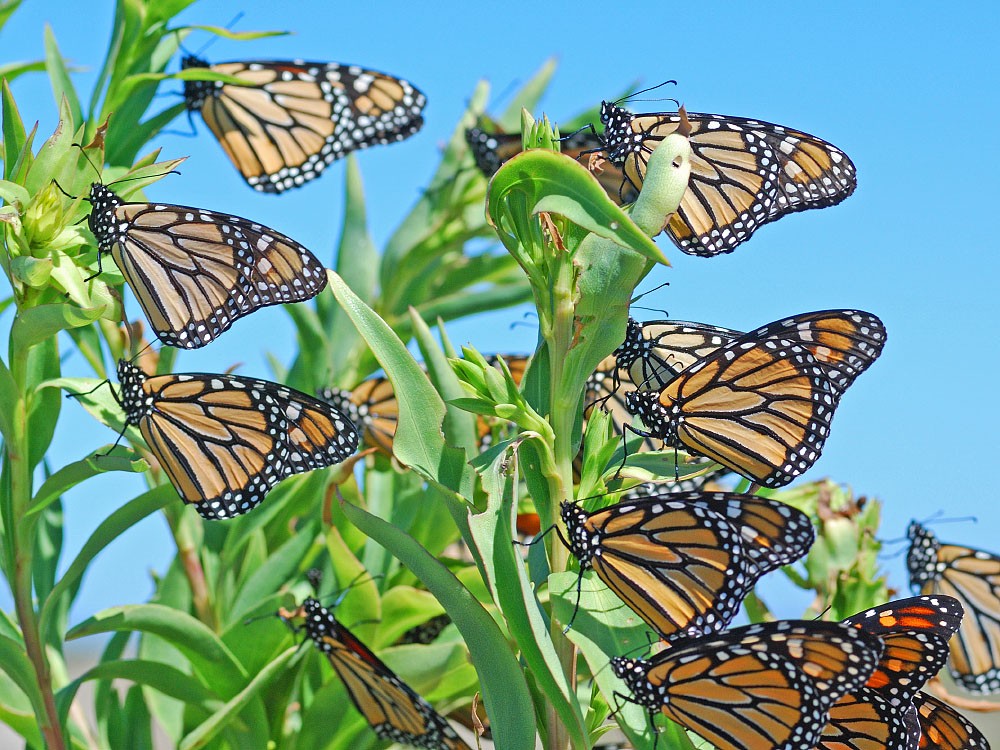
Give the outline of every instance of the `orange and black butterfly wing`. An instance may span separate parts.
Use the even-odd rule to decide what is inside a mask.
[[[745,554],[737,533],[723,517],[713,511],[679,502],[654,500],[616,504],[589,514],[570,502],[561,506],[570,549],[580,562],[582,571],[591,566],[600,579],[627,605],[665,639],[684,634],[697,635],[716,631],[726,626],[754,584],[746,575]]]
[[[685,113],[692,151],[690,182],[677,213],[669,220],[666,232],[683,252],[706,257],[733,251],[762,225],[795,211],[834,205],[850,195],[856,187],[856,169],[843,151],[819,138],[772,123],[725,115]],[[611,161],[622,166],[626,178],[634,188],[641,189],[649,156],[658,144],[677,129],[682,121],[681,113],[634,114],[606,101],[602,106],[605,147]]]
[[[815,747],[827,722],[830,707],[844,695],[861,687],[877,663],[882,647],[874,636],[838,623],[811,621],[781,621],[737,628],[715,635],[682,641],[646,660],[612,658],[611,667],[632,691],[632,700],[699,734],[719,750],[802,750]]]
[[[839,398],[861,373],[865,371],[880,355],[886,340],[886,331],[880,319],[873,314],[858,310],[827,310],[797,315],[768,324],[748,334],[761,340],[782,339],[797,343],[808,349],[827,376],[835,395]]]
[[[660,393],[640,390],[626,396],[627,406],[640,417],[650,434],[671,444],[712,459],[765,487],[782,487],[811,466],[818,459],[827,436],[836,400],[824,372],[805,348],[782,339],[761,341],[749,334],[717,350],[677,376]]]
[[[964,608],[965,616],[956,636],[952,639],[948,667],[957,684],[970,692],[993,693],[1000,691],[1000,557],[988,552],[959,545],[941,543],[929,532],[917,523],[911,523],[908,533],[911,543],[907,560],[911,583],[925,594],[942,594],[956,598]]]
[[[959,630],[963,617],[962,604],[955,598],[943,594],[912,597],[878,606],[845,619],[843,623],[855,626],[880,637],[885,645],[882,659],[866,685],[894,701],[908,703],[927,681],[937,674],[947,661],[949,650],[948,641]]]
[[[327,165],[353,151],[375,145],[400,141],[417,132],[423,124],[422,111],[427,99],[408,81],[376,71],[337,63],[289,61],[239,61],[212,65],[190,55],[182,61],[182,68],[204,68],[241,79],[247,85],[235,85],[219,81],[186,81],[185,98],[189,110],[198,112],[249,185],[259,191],[279,193],[318,177]]]
[[[257,506],[271,488],[285,477],[342,462],[356,450],[359,435],[345,417],[329,405],[276,383],[227,375],[191,374],[145,377],[136,367],[122,360],[119,364],[123,406],[131,424],[137,424],[147,444],[183,499],[207,519],[223,519],[240,515]]]
[[[829,721],[816,748],[820,750],[917,750],[920,732],[916,708],[909,701],[897,705],[880,692],[867,687],[863,687],[842,697],[830,708]]]
[[[376,447],[387,455],[392,455],[393,442],[398,422],[398,404],[391,382],[387,377],[378,376],[364,380],[351,391],[334,388],[322,388],[318,394],[320,399],[330,404],[347,416],[362,435],[364,443],[368,446]]]
[[[468,746],[441,715],[393,672],[363,643],[335,619],[333,615],[316,600],[309,597],[303,604],[306,632],[320,651],[326,654],[332,666],[343,682],[353,703],[379,737],[390,741],[430,750],[469,750]]]
[[[989,750],[990,746],[985,736],[967,719],[945,703],[925,693],[919,692],[914,698],[913,702],[916,709],[920,732],[919,750]]]
[[[108,188],[95,184],[91,191],[92,202],[91,226],[102,250],[110,251],[160,340],[166,345],[196,349],[214,340],[240,318],[264,306],[301,301],[316,296],[328,283],[324,267],[306,248],[282,234],[249,220],[196,208],[152,203],[123,204]]]

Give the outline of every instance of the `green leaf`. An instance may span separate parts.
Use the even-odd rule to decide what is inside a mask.
[[[286,650],[257,674],[249,684],[218,711],[188,734],[179,746],[180,750],[196,750],[205,746],[257,696],[274,678],[288,668],[297,652],[300,658],[304,651],[294,647]]]
[[[628,687],[614,675],[608,665],[609,657],[636,653],[637,649],[648,645],[649,632],[644,622],[625,605],[599,580],[591,574],[581,582],[577,572],[565,572],[549,575],[549,588],[554,617],[561,622],[572,622],[572,629],[566,634],[580,649],[605,698],[610,702],[615,701],[615,693],[629,695]],[[647,711],[639,705],[626,701],[621,703],[617,721],[636,750],[646,750],[654,747],[654,741],[651,735]],[[578,581],[581,587],[580,606],[576,609],[576,594]]]
[[[535,728],[524,718],[533,715],[534,710],[521,667],[498,626],[482,606],[442,563],[432,556],[411,538],[390,524],[349,503],[344,503],[343,512],[352,523],[374,540],[388,549],[428,587],[452,618],[466,642],[474,665],[480,678],[485,705],[498,746],[510,750],[533,750],[535,743]]]
[[[104,681],[125,680],[150,687],[158,692],[183,702],[191,708],[200,708],[209,714],[212,703],[219,704],[217,697],[210,691],[199,683],[197,679],[171,665],[142,659],[105,661],[92,668],[59,690],[56,696],[57,706],[60,716],[65,720],[78,690],[85,682],[96,680]]]
[[[81,107],[63,58],[59,50],[50,25],[46,23],[44,33],[45,63],[50,79],[57,107],[64,98],[68,103],[72,116],[70,128],[74,129],[83,123],[83,116]]]
[[[25,644],[21,641],[0,635],[0,664],[3,664],[3,671],[29,699],[34,709],[36,716],[43,716],[45,709],[44,701],[39,690],[33,667],[27,658]]]
[[[21,117],[9,86],[9,82],[5,80],[2,86],[2,123],[4,166],[4,179],[13,180],[16,173],[15,168],[18,158],[27,142],[27,134]]]
[[[399,419],[393,445],[394,455],[403,464],[412,468],[426,478],[465,497],[471,497],[471,475],[466,464],[463,451],[446,446],[441,431],[445,410],[444,404],[425,374],[393,331],[367,306],[356,296],[336,273],[329,272],[330,286],[337,299],[373,352],[392,383],[399,405]]]
[[[570,157],[543,149],[533,149],[517,155],[505,163],[491,180],[488,195],[487,215],[505,245],[517,244],[518,238],[513,232],[511,213],[514,204],[526,206],[531,215],[546,212],[560,215],[577,225],[595,234],[641,254],[652,261],[669,264],[662,252],[645,232],[641,230],[623,210],[612,201],[598,181],[588,170]]]
[[[6,25],[13,13],[20,7],[22,0],[7,0],[4,2],[0,3],[0,28]]]
[[[92,323],[105,313],[106,307],[92,308],[82,308],[68,304],[48,304],[26,309],[19,312],[14,321],[11,334],[13,351],[25,354],[29,348],[65,329],[80,327]]]
[[[486,511],[470,518],[470,527],[482,560],[492,595],[503,612],[506,623],[520,650],[520,656],[526,663],[532,677],[568,731],[573,748],[588,746],[586,726],[573,688],[566,680],[563,669],[548,631],[549,624],[543,618],[523,564],[515,550],[512,532],[512,517],[515,504],[513,490],[517,483],[514,475],[505,473],[504,466],[509,462],[507,445],[501,445],[484,453],[473,462],[483,476],[483,485],[489,499]]]
[[[152,633],[166,640],[184,654],[200,677],[214,686],[221,697],[235,696],[246,683],[246,675],[242,667],[215,633],[194,617],[171,607],[154,604],[116,606],[102,611],[70,629],[66,636],[67,641],[87,636],[130,630]]]
[[[271,553],[265,563],[256,569],[228,606],[224,618],[224,625],[235,623],[264,599],[270,596],[289,580],[294,572],[298,570],[303,559],[314,543],[315,531],[308,528],[298,530],[287,542]]]
[[[120,471],[134,473],[142,473],[150,468],[145,460],[136,457],[132,451],[119,447],[113,450],[111,454],[90,454],[84,458],[65,466],[50,476],[37,491],[26,512],[26,516],[38,513],[66,492],[89,478],[110,471]]]
[[[249,41],[264,38],[289,35],[294,32],[286,31],[248,31],[238,32],[223,27],[200,25],[189,25],[181,28],[186,29],[195,29],[207,32],[227,39],[239,41]],[[185,0],[184,5],[190,5],[194,0]],[[176,13],[170,13],[171,17]]]
[[[371,305],[374,297],[379,264],[378,253],[368,231],[362,179],[356,158],[350,154],[346,161],[344,219],[337,251],[336,270],[343,280],[365,304]],[[358,339],[358,332],[342,308],[334,306],[324,334],[342,351],[349,351]],[[365,373],[358,373],[345,369],[354,367],[354,363],[346,360],[342,362],[334,362],[333,382],[347,382],[351,384]]]
[[[171,485],[165,484],[148,491],[130,501],[116,511],[98,526],[85,543],[80,551],[54,588],[42,607],[39,619],[39,629],[45,639],[48,635],[54,608],[63,594],[75,590],[92,560],[109,544],[117,539],[128,529],[169,502],[177,499],[177,494]]]
[[[0,433],[7,442],[16,439],[15,421],[19,412],[24,406],[20,402],[19,391],[11,373],[4,362],[0,358]]]

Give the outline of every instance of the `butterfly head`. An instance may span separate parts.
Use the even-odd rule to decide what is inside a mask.
[[[328,610],[314,597],[307,597],[302,604],[302,610],[304,614],[304,629],[309,638],[314,641],[321,650],[329,650],[329,646],[325,642],[325,638],[331,634],[336,628],[336,621],[332,613]]]
[[[148,376],[139,367],[122,358],[118,363],[117,368],[121,392],[120,396],[122,407],[125,411],[127,424],[135,424],[152,411],[154,397],[145,391],[144,384]]]
[[[96,181],[91,186],[88,200],[91,204],[91,211],[88,217],[88,226],[98,242],[99,251],[107,254],[125,231],[118,223],[116,216],[116,209],[124,203],[111,189]]]
[[[218,81],[184,80],[184,98],[188,110],[198,110],[206,99],[212,96],[212,92],[223,84]],[[186,55],[182,58],[181,65],[182,70],[193,68],[210,68],[209,62],[194,55]]]
[[[601,533],[592,528],[588,528],[588,514],[574,502],[564,501],[561,506],[561,517],[566,526],[569,549],[580,563],[581,571],[587,568],[601,543]]]
[[[623,342],[613,352],[617,359],[617,366],[622,369],[628,369],[642,355],[645,341],[641,324],[630,316],[627,322],[626,334]]]
[[[498,142],[495,137],[479,128],[468,128],[465,133],[466,139],[477,167],[487,176],[491,176],[501,167],[501,161],[497,154]]]
[[[605,128],[604,133],[601,139],[610,161],[615,164],[620,165],[631,150],[635,138],[631,127],[632,113],[620,106],[612,102],[604,101],[601,106],[601,121]]]
[[[628,393],[625,398],[627,410],[634,415],[639,417],[643,423],[654,436],[664,438],[670,430],[671,420],[669,415],[664,408],[660,401],[660,392],[652,390],[637,390]],[[679,422],[683,417],[678,417]]]
[[[648,669],[649,665],[646,660],[623,657],[611,657],[610,664],[613,673],[627,685],[636,703],[658,710],[662,708],[666,701],[666,695],[657,695],[658,691],[651,685],[648,676]]]
[[[938,555],[939,543],[934,534],[917,521],[911,521],[907,531],[907,536],[910,541],[910,545],[907,555],[907,568],[909,575],[911,588],[923,588],[926,584],[931,583],[939,577]]]

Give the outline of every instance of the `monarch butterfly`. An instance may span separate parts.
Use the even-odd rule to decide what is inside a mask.
[[[819,458],[838,399],[825,370],[805,347],[782,339],[760,339],[755,332],[732,341],[690,367],[669,382],[662,391],[632,391],[625,396],[627,410],[640,417],[647,430],[633,429],[640,434],[664,440],[668,445],[710,458],[765,487],[782,487],[811,466]]]
[[[665,231],[682,252],[703,257],[731,252],[761,226],[792,212],[834,205],[848,197],[856,187],[856,169],[845,153],[817,137],[767,122],[724,115],[689,113],[654,113],[637,115],[607,100],[601,105],[601,120],[605,128],[602,143],[610,161],[622,169],[626,183],[637,191],[642,187],[647,161],[654,148],[686,119],[690,126],[689,140],[692,148],[692,168],[689,186],[676,213],[670,218]]]
[[[889,750],[916,750],[920,732],[917,710],[913,705],[913,699],[921,687],[942,668],[948,656],[948,641],[961,624],[962,606],[956,599],[945,596],[921,596],[891,602],[847,618],[844,622],[881,638],[885,648],[879,663],[866,685],[840,699],[830,710],[830,720],[817,747],[823,750],[870,750],[874,748]]]
[[[234,85],[220,81],[184,81],[184,97],[189,112],[198,111],[246,182],[257,191],[280,193],[318,177],[329,164],[351,152],[373,145],[401,141],[417,132],[423,124],[422,110],[426,102],[425,95],[405,80],[357,66],[333,63],[293,61],[241,61],[212,64],[191,55],[182,58],[182,69],[203,68],[238,78],[247,85]]]
[[[202,517],[212,520],[238,516],[256,507],[272,487],[286,477],[339,463],[357,450],[358,434],[342,413],[309,396],[276,383],[237,376],[199,373],[150,376],[126,360],[120,360],[117,367],[121,388],[120,400],[128,425],[137,425],[146,443],[185,502],[192,503]]]
[[[886,342],[886,332],[882,321],[873,314],[858,310],[825,310],[799,314],[767,324],[749,334],[760,340],[783,339],[806,347],[825,372],[838,398],[879,356]],[[675,377],[699,360],[708,356],[724,345],[748,334],[725,328],[692,322],[667,320],[640,323],[629,317],[624,341],[615,351],[618,373],[626,372],[630,383],[641,389],[662,389]]]
[[[1000,558],[991,553],[963,546],[939,542],[933,533],[914,520],[909,526],[907,535],[910,541],[907,564],[911,586],[925,594],[946,594],[958,599],[967,613],[952,644],[948,667],[957,684],[969,691],[979,693],[994,693],[1000,691]]]
[[[246,219],[190,207],[152,203],[125,203],[108,187],[95,182],[91,187],[89,201],[93,205],[87,222],[98,243],[98,273],[101,273],[101,256],[109,252],[128,282],[159,340],[167,345],[189,349],[203,347],[231,327],[234,321],[264,306],[300,301],[315,297],[328,283],[324,267],[306,248],[281,233]]]
[[[319,398],[344,413],[361,433],[366,444],[377,448],[387,455],[392,455],[393,442],[398,422],[399,406],[391,383],[387,377],[376,376],[365,380],[352,390],[336,388],[323,388],[317,394]],[[527,366],[528,357],[521,355],[500,355],[506,361],[515,382],[519,384]],[[478,421],[479,449],[487,447],[492,437],[490,425],[481,417]],[[492,355],[486,358],[491,365],[498,367],[498,355]]]
[[[326,655],[331,665],[343,682],[353,703],[381,739],[431,750],[470,750],[468,746],[442,716],[383,663],[374,653],[345,627],[317,600],[310,597],[295,611],[280,610],[278,615],[287,622],[304,618],[302,627],[318,649]]]
[[[580,563],[581,574],[591,567],[602,581],[662,637],[706,634],[723,629],[738,611],[740,604],[762,575],[805,556],[816,535],[806,514],[778,501],[743,494],[690,492],[663,495],[623,502],[588,513],[573,502],[563,502],[560,512],[568,533],[564,542]]]
[[[830,707],[842,696],[861,687],[876,666],[883,647],[874,635],[839,623],[812,621],[779,621],[731,629],[720,634],[679,641],[647,660],[613,657],[610,663],[613,671],[631,689],[633,701],[648,708],[651,716],[660,711],[673,721],[699,734],[719,750],[802,750],[815,747],[826,724]]]
[[[466,129],[466,139],[477,167],[488,178],[495,174],[504,163],[522,151],[522,136],[518,133],[489,133],[479,128]],[[621,169],[610,163],[606,163],[593,173],[610,197],[618,204],[631,203],[637,199],[638,193],[625,180]],[[565,138],[560,145],[560,152],[577,160],[587,154],[601,150],[602,144],[595,134],[585,131],[580,131]]]
[[[918,746],[919,750],[989,750],[990,746],[984,735],[967,719],[945,703],[925,693],[919,692],[914,697],[913,702],[918,714],[918,720],[921,734]]]

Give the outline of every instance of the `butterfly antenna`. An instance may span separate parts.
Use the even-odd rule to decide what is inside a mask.
[[[664,282],[648,290],[638,294],[630,300],[629,304],[630,306],[644,297],[670,285],[670,282]]]
[[[94,163],[90,158],[83,146],[79,143],[72,143],[71,146],[79,148],[81,152],[85,159],[95,172],[97,176],[99,182],[103,180],[101,171]]]
[[[677,85],[677,80],[670,79],[648,88],[632,92],[617,100],[613,103],[617,105],[625,101],[633,101],[633,97],[656,90],[668,85]]]
[[[669,312],[663,308],[648,307],[644,306],[632,305],[631,307],[638,310],[642,310],[650,312],[656,312],[662,314],[667,318],[671,317],[670,316]]]
[[[248,618],[243,621],[243,625],[246,626],[258,621],[266,619],[271,619],[277,617],[281,617],[277,611],[272,613],[262,614],[257,616]]]
[[[182,173],[177,170],[169,170],[157,175],[137,175],[130,177],[122,177],[107,184],[107,187],[120,183],[144,179],[157,178],[163,177],[172,174],[180,175]]]
[[[84,392],[73,392],[67,391],[64,398],[77,398],[91,394],[103,386],[106,385],[110,386],[110,379],[104,379],[97,384],[94,388]]]

